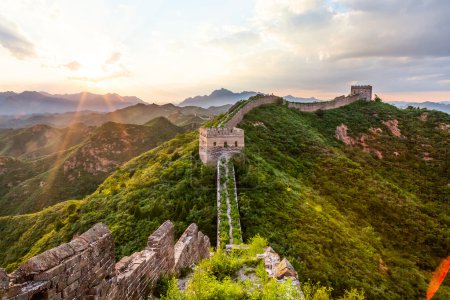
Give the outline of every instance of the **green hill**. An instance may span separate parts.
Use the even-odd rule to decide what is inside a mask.
[[[246,133],[245,155],[235,161],[242,229],[245,242],[258,233],[268,239],[273,248],[291,261],[298,272],[301,281],[312,280],[334,288],[334,294],[339,295],[352,288],[363,289],[369,299],[415,299],[424,297],[431,272],[450,251],[448,204],[449,194],[448,144],[449,132],[443,124],[450,124],[450,116],[444,113],[413,109],[404,111],[383,103],[360,101],[335,110],[304,113],[278,105],[264,106],[251,111],[240,125]],[[94,193],[68,212],[58,206],[61,218],[43,223],[42,211],[27,220],[27,226],[13,227],[23,216],[0,218],[0,231],[6,233],[0,244],[0,249],[6,249],[0,264],[11,270],[28,257],[70,239],[73,234],[82,232],[97,222],[104,221],[113,232],[118,256],[128,255],[144,246],[148,234],[168,218],[175,222],[178,233],[189,223],[196,222],[215,244],[216,214],[215,169],[203,166],[199,161],[197,133],[182,134],[125,164],[104,181]],[[444,299],[450,297],[450,283],[448,278],[435,297]],[[46,213],[57,209],[52,207]]]
[[[10,166],[0,173],[0,181],[5,188],[0,195],[0,215],[11,215],[35,212],[54,204],[69,199],[80,199],[95,191],[99,184],[121,164],[171,138],[183,130],[174,125],[164,118],[159,118],[146,126],[108,122],[97,128],[91,128],[82,141],[72,146],[74,142],[67,142],[66,147],[62,146],[61,151],[33,160],[20,160],[4,157],[0,159],[6,161]],[[76,141],[81,133],[73,129]],[[68,141],[73,136],[68,135]]]

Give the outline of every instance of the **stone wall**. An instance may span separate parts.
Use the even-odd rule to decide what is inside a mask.
[[[314,112],[318,110],[325,110],[338,108],[343,106],[348,105],[360,99],[360,95],[353,95],[351,96],[343,96],[337,97],[333,100],[329,101],[317,102],[309,103],[287,102],[288,107],[292,107],[304,112]]]
[[[209,252],[210,242],[208,237],[198,230],[197,224],[191,224],[186,230],[175,245],[174,250],[175,257],[174,272],[177,273],[184,268],[189,267],[193,265],[200,260],[205,257],[209,257]]]
[[[265,97],[259,98],[251,101],[244,106],[225,124],[224,123],[224,127],[233,128],[237,126],[243,119],[245,115],[246,114],[253,109],[262,105],[269,104],[277,103],[283,100],[276,96],[267,96]]]
[[[147,247],[142,251],[123,258],[116,265],[113,239],[110,231],[104,224],[98,224],[70,242],[49,250],[32,258],[24,263],[13,274],[7,274],[0,268],[0,298],[5,299],[142,299],[148,296],[161,276],[173,273],[180,269],[193,264],[204,258],[209,257],[209,239],[199,231],[195,224],[191,224],[175,246],[174,239],[174,227],[171,221],[166,221],[149,237]]]

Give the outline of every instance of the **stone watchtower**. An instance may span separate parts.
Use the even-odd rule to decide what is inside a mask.
[[[227,127],[216,127],[212,128],[199,128],[199,152],[200,158],[204,164],[208,164],[210,165],[215,164],[221,155],[229,153],[230,154],[235,154],[240,152],[244,147],[244,130],[236,127],[231,128]]]
[[[372,100],[372,86],[370,85],[354,85],[356,86],[351,86],[351,96],[360,94],[360,99],[371,100]]]

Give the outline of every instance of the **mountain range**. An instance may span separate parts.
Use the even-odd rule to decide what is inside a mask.
[[[227,111],[230,105],[218,107],[211,107],[207,109],[191,106],[181,107],[170,104],[159,105],[138,103],[127,107],[110,112],[105,113],[88,111],[59,113],[50,114],[50,113],[19,116],[0,116],[0,128],[18,128],[31,126],[41,124],[59,128],[67,127],[77,123],[82,123],[89,126],[98,126],[107,122],[112,122],[141,125],[145,123],[150,119],[163,116],[167,118],[176,125],[182,126],[194,123],[199,124],[220,113]]]
[[[413,102],[393,101],[386,102],[396,106],[397,107],[402,108],[406,108],[409,106],[423,108],[425,108],[429,110],[436,110],[444,112],[448,114],[450,114],[450,102],[448,101],[430,102],[432,101],[422,102]]]
[[[102,95],[84,92],[73,94],[59,94],[53,95],[45,92],[25,91],[21,93],[9,92],[4,92],[0,93],[0,115],[17,115],[47,113],[61,113],[71,111],[82,111],[87,110],[103,112],[112,111],[132,105],[145,102],[138,98],[133,96],[121,96],[117,94],[108,94]]]
[[[0,93],[0,128],[15,128],[39,124],[47,124],[53,126],[65,127],[69,125],[66,119],[73,119],[75,115],[82,119],[93,119],[89,125],[97,125],[102,123],[101,119],[108,119],[113,122],[111,115],[99,116],[101,113],[110,112],[137,104],[148,105],[146,102],[134,96],[121,96],[113,93],[102,95],[86,92],[71,94],[50,94],[45,92],[25,91],[21,93],[7,92]],[[234,92],[222,87],[208,95],[189,97],[181,101],[177,106],[181,107],[194,106],[216,112],[223,112],[237,102],[261,93],[253,91]],[[412,106],[442,111],[450,113],[450,105],[449,101],[431,102],[417,102],[389,101],[387,102],[401,108]],[[282,97],[291,102],[312,102],[323,101],[313,97],[305,98],[289,95]],[[127,123],[137,123],[128,119]],[[162,104],[162,108],[171,109]]]
[[[102,181],[122,164],[129,160],[186,130],[175,125],[163,117],[158,117],[142,125],[108,122],[98,127],[89,126],[79,123],[67,128],[54,128],[47,125],[36,125],[27,128],[4,130],[0,131],[0,215],[13,215],[34,212],[67,199],[79,199],[93,192]]]
[[[251,91],[245,91],[236,93],[231,91],[227,89],[221,88],[222,89],[215,90],[209,95],[190,97],[182,101],[179,105],[182,106],[188,106],[188,105],[201,107],[206,108],[213,106],[231,105],[241,100],[245,100],[251,97],[262,93]],[[297,102],[311,102],[322,101],[313,97],[309,98],[302,98],[290,95],[282,97],[290,101]]]

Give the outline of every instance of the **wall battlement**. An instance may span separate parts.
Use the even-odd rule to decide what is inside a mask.
[[[177,273],[183,268],[191,265],[209,256],[210,239],[199,231],[195,224],[191,224],[176,244],[174,242],[174,227],[171,221],[166,221],[149,237],[147,246],[144,250],[123,258],[117,263],[115,262],[114,243],[111,232],[104,224],[98,224],[79,236],[66,243],[42,253],[30,259],[23,264],[12,274],[8,274],[0,268],[0,299],[143,299],[147,298],[160,277],[167,274]]]
[[[233,127],[235,128],[223,127],[212,127],[208,128],[200,128],[199,133],[200,131],[200,136],[201,135],[208,138],[212,137],[231,136],[242,136],[244,132],[244,130],[239,128]]]

